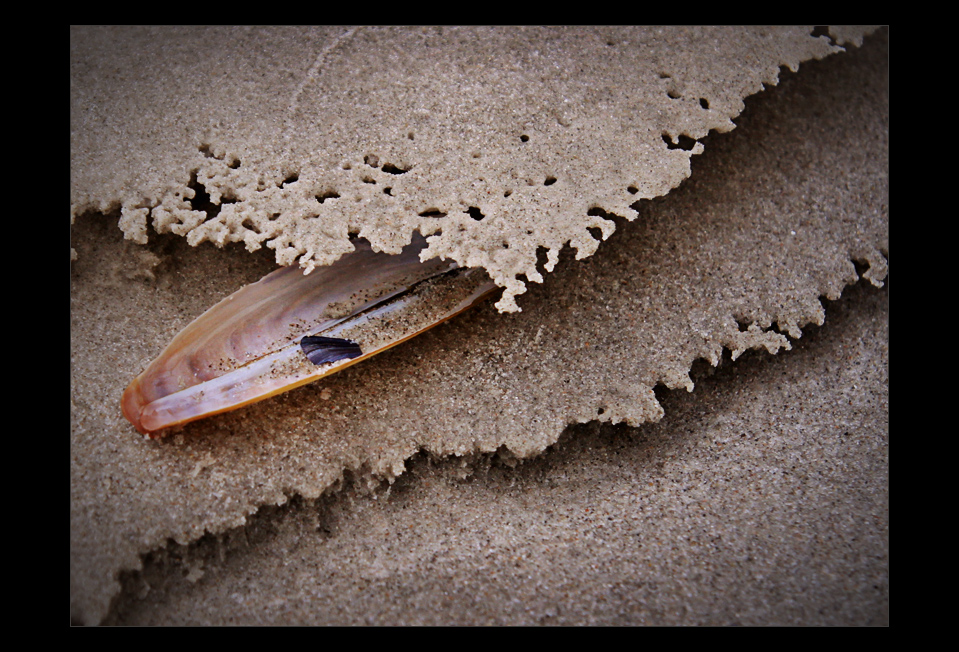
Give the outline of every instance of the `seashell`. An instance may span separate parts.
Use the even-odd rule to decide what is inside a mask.
[[[405,341],[468,308],[496,287],[483,270],[463,268],[436,258],[421,263],[419,255],[426,245],[425,238],[414,233],[413,242],[396,255],[374,252],[366,241],[355,242],[355,251],[329,266],[305,274],[297,267],[281,268],[225,298],[188,325],[126,389],[121,400],[123,414],[141,434],[153,434],[167,428],[248,405],[324,377]]]

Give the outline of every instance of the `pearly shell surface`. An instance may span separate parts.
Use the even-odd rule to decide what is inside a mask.
[[[305,274],[297,267],[284,267],[241,289],[209,309],[178,334],[163,351],[125,390],[121,402],[123,413],[139,432],[154,434],[166,428],[241,407],[313,381],[362,360],[418,334],[469,307],[496,287],[481,270],[459,269],[454,263],[433,259],[422,263],[418,256],[427,243],[419,235],[397,255],[374,252],[366,241],[355,242],[356,250],[330,266]],[[360,346],[362,355],[319,365],[312,364],[299,345],[304,336],[319,336],[349,339]]]

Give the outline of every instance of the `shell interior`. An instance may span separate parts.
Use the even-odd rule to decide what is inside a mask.
[[[310,382],[387,349],[451,317],[479,300],[496,287],[481,270],[459,269],[454,263],[433,259],[422,263],[418,257],[426,245],[425,238],[417,237],[397,255],[374,252],[366,241],[355,242],[356,250],[330,266],[305,274],[297,267],[282,268],[230,295],[188,325],[128,387],[122,398],[123,413],[141,433],[150,433],[245,405]]]

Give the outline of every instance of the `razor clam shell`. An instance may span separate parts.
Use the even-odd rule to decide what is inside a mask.
[[[355,250],[332,265],[305,275],[297,268],[283,268],[225,298],[187,326],[123,393],[122,408],[125,415],[141,433],[150,433],[252,403],[323,377],[408,339],[465,309],[496,287],[481,270],[459,270],[454,263],[434,259],[421,263],[418,256],[426,241],[419,236],[398,255],[374,253],[366,242],[357,243]],[[316,366],[301,351],[299,341],[308,334],[351,339],[361,344],[362,356]]]

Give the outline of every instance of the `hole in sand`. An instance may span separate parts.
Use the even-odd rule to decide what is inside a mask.
[[[470,206],[467,211],[467,212],[473,219],[477,221],[481,221],[485,216],[478,207]]]
[[[385,172],[396,175],[404,174],[410,170],[412,166],[405,168],[401,168],[390,163],[383,164],[382,170]]]
[[[670,138],[668,134],[662,133],[662,139],[666,144],[668,149],[681,149],[685,151],[691,151],[697,142],[696,140],[684,134],[680,134],[678,138],[678,142],[674,143]]]

